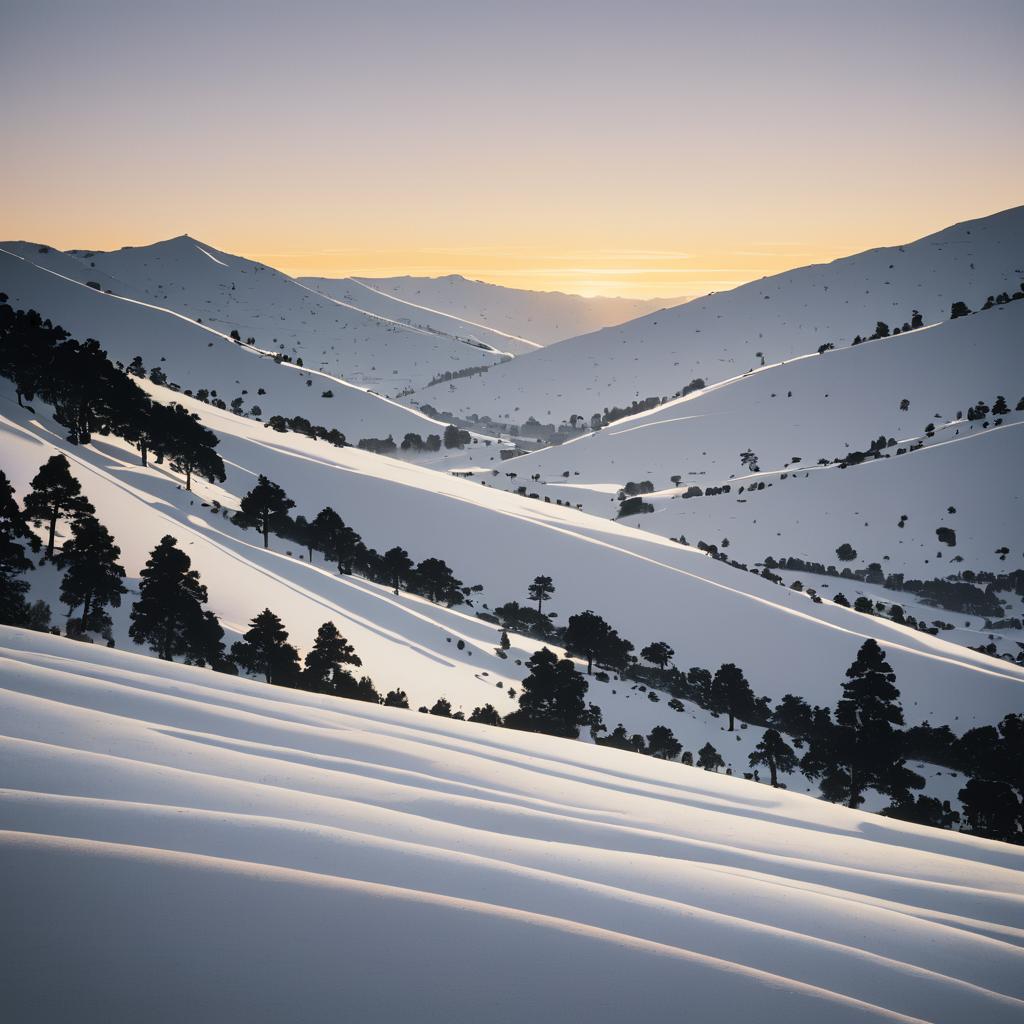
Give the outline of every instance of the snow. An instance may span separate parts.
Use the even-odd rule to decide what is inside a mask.
[[[678,1014],[681,1001],[696,1019],[1014,1021],[1024,1011],[1021,849],[888,820],[753,783],[608,749],[299,693],[55,637],[0,627],[1,871],[8,882],[0,954],[6,967],[5,1008],[13,1019],[302,1020],[339,1013],[358,1020],[617,1020],[640,1005],[648,1014]]]
[[[657,638],[672,644],[678,665],[711,667],[730,661],[744,668],[756,692],[776,699],[792,691],[815,703],[834,705],[845,671],[865,637],[874,636],[888,652],[911,720],[989,725],[1024,704],[1024,670],[925,634],[793,593],[657,535],[407,463],[271,430],[259,423],[182,398],[219,436],[228,479],[217,488],[198,480],[191,496],[167,467],[140,467],[137,453],[111,437],[84,448],[66,444],[62,429],[42,414],[19,409],[9,388],[0,389],[5,469],[20,497],[38,468],[53,451],[64,451],[102,521],[120,544],[132,587],[148,554],[165,533],[176,536],[209,586],[212,608],[232,635],[267,605],[281,617],[304,652],[321,622],[331,617],[354,645],[380,689],[405,688],[415,706],[445,696],[466,713],[489,700],[503,713],[513,706],[508,690],[526,674],[520,663],[541,645],[517,637],[506,661],[495,656],[500,631],[474,614],[513,599],[524,601],[527,585],[539,572],[552,576],[558,589],[550,607],[562,623],[572,614],[591,607],[639,647]],[[328,503],[377,550],[403,546],[413,558],[443,557],[466,584],[483,586],[470,606],[449,610],[355,577],[339,577],[331,565],[309,564],[295,546],[276,539],[267,553],[254,532],[241,531],[202,503],[216,501],[233,510],[261,472],[282,485],[308,519]],[[683,729],[686,717],[614,681],[593,683],[589,699],[601,706],[610,729],[620,720],[634,732],[664,721],[695,746],[707,728],[719,729],[704,718]],[[115,615],[117,643],[126,644],[128,603]],[[752,732],[731,760],[744,768]]]
[[[868,337],[879,319],[894,327],[910,321],[913,309],[921,311],[927,324],[946,318],[954,301],[964,301],[974,310],[990,295],[1018,290],[1024,277],[1024,206],[959,224],[904,246],[875,249],[826,264],[797,269],[636,319],[623,325],[576,337],[491,370],[487,375],[456,381],[442,404],[420,395],[413,396],[461,417],[474,413],[520,424],[532,415],[542,422],[560,423],[576,413],[587,418],[614,405],[626,407],[635,399],[672,396],[697,377],[714,384],[761,365],[757,352],[769,363],[815,352],[822,343],[847,344],[858,334]]]
[[[964,568],[1005,573],[1024,561],[1024,496],[1013,467],[1021,464],[1024,415],[1013,408],[1024,395],[1024,302],[1019,301],[917,331],[765,367],[612,424],[598,432],[504,463],[503,487],[531,478],[531,491],[569,501],[602,516],[618,514],[617,492],[628,481],[651,481],[656,491],[643,497],[656,511],[626,521],[662,535],[718,544],[729,538],[728,556],[751,565],[769,556],[794,556],[836,565],[835,548],[849,542],[857,550],[856,568],[877,560],[887,572],[928,579]],[[886,458],[844,468],[817,465],[866,448],[879,436],[896,439]],[[966,411],[981,399],[992,406],[1002,393],[1011,412],[970,422]],[[732,493],[682,499],[688,488],[727,485]],[[956,529],[956,547],[948,548],[935,538],[939,526]],[[740,452],[755,451],[759,472],[740,465]],[[895,450],[918,444],[924,448],[899,456]],[[996,552],[1005,546],[1012,550],[1009,563]],[[924,431],[930,422],[936,428],[932,439]],[[751,493],[752,483],[767,487]]]
[[[300,278],[305,283],[324,293],[391,316],[425,321],[442,329],[464,331],[496,347],[517,354],[543,347],[570,337],[622,323],[664,307],[679,304],[680,299],[635,299],[581,296],[562,293],[521,290],[468,279],[458,274],[435,278],[406,276],[390,278]]]

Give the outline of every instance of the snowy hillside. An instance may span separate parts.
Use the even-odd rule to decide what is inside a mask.
[[[652,396],[671,397],[697,378],[711,385],[761,365],[815,352],[823,343],[848,344],[857,335],[870,336],[878,320],[899,328],[918,310],[926,324],[946,319],[955,300],[977,309],[988,295],[1018,290],[1024,277],[1024,206],[965,222],[906,245],[872,250],[830,263],[790,271],[565,342],[496,368],[484,376],[454,382],[440,403],[423,395],[423,400],[463,418],[473,413],[520,425],[532,416],[543,423],[559,423],[576,414],[588,421],[593,414]]]
[[[309,367],[390,396],[413,385],[421,386],[443,372],[496,363],[503,357],[488,345],[463,337],[418,327],[376,315],[319,294],[267,265],[228,254],[185,236],[147,246],[126,248],[109,253],[80,251],[70,254],[28,243],[0,243],[0,250],[11,252],[36,265],[66,275],[80,282],[94,281],[118,294],[179,313],[189,320],[200,320],[224,337],[235,331],[242,339],[255,338],[255,348],[284,355]],[[1,287],[20,302],[25,298],[10,281]],[[88,322],[66,326],[73,331],[102,327]],[[7,264],[0,266],[0,278],[7,278]]]
[[[222,488],[198,482],[190,496],[167,466],[140,467],[137,453],[116,438],[97,438],[91,447],[68,445],[64,431],[46,416],[19,409],[5,384],[1,394],[5,444],[3,467],[21,497],[38,468],[54,450],[64,451],[99,517],[120,545],[130,581],[136,578],[149,552],[165,533],[176,536],[210,588],[211,607],[232,634],[263,608],[270,606],[292,630],[299,650],[307,650],[319,623],[332,618],[353,644],[380,688],[404,687],[415,705],[444,696],[466,711],[489,700],[503,712],[513,706],[506,687],[517,686],[526,671],[518,664],[541,644],[518,637],[507,661],[495,656],[500,630],[473,615],[511,600],[525,600],[526,585],[541,571],[553,577],[558,591],[549,605],[563,623],[570,614],[592,608],[638,646],[661,639],[675,647],[677,665],[712,667],[731,660],[745,669],[756,692],[774,700],[792,691],[815,703],[834,704],[845,671],[865,637],[876,637],[889,653],[909,720],[956,723],[958,729],[995,722],[1024,702],[1024,670],[911,629],[788,591],[670,540],[624,525],[348,447],[341,449],[291,433],[278,435],[258,423],[184,399],[218,435],[228,477]],[[278,540],[265,552],[257,535],[235,527],[203,501],[234,509],[261,472],[282,486],[308,519],[329,503],[370,545],[381,551],[399,543],[415,559],[443,557],[461,581],[482,587],[470,606],[452,609],[351,576],[339,577],[333,565],[309,564],[292,545]],[[606,721],[644,730],[661,721],[675,729],[684,716],[617,683],[593,681],[588,699],[603,707]],[[115,636],[125,645],[128,604],[115,613]],[[46,587],[46,571],[36,571],[33,584]],[[56,603],[53,585],[36,595]]]
[[[0,759],[5,788],[0,795],[0,870],[9,882],[0,950],[6,970],[5,1009],[12,1019],[102,1021],[144,1017],[147,1021],[322,1019],[339,1011],[357,1020],[619,1021],[631,1012],[714,1021],[1016,1021],[1024,1011],[1021,849],[884,819],[741,780],[602,748],[301,693],[0,626]]]
[[[587,297],[556,292],[543,292],[510,288],[474,280],[455,274],[437,278],[404,276],[391,278],[300,278],[301,282],[323,293],[395,319],[427,324],[442,330],[469,334],[499,349],[520,353],[585,333],[624,322],[665,307],[677,305],[682,299],[632,299],[597,296]]]
[[[191,313],[205,304],[195,297],[202,294],[202,276],[194,283],[198,291],[184,290],[179,297],[161,295],[155,284],[144,286],[159,293],[148,298],[132,298],[145,292],[98,271],[77,258],[51,249],[41,254],[37,245],[0,243],[0,289],[14,309],[35,309],[82,340],[91,337],[99,339],[112,360],[128,364],[139,355],[147,373],[161,369],[170,382],[194,393],[204,388],[227,403],[239,397],[246,412],[259,405],[262,415],[303,416],[318,425],[341,430],[352,442],[364,437],[403,437],[406,432],[440,433],[445,426],[321,369],[311,358],[304,368],[272,358],[273,336],[262,330],[255,346],[236,343],[229,335],[233,328],[221,319],[211,323],[209,310],[198,323]],[[370,355],[379,350],[381,368],[391,358],[405,366],[410,354],[375,343]],[[315,304],[326,302],[282,278],[276,287]],[[187,243],[214,274],[228,273],[191,242]],[[277,273],[266,268],[257,275],[270,285]],[[353,328],[345,337],[354,342],[357,333]],[[181,240],[167,244],[177,253]],[[457,345],[452,350],[461,356],[465,346]],[[389,338],[399,337],[377,324]],[[436,343],[423,337],[427,350]],[[243,279],[243,269],[229,275]]]
[[[591,435],[514,460],[501,467],[507,488],[528,480],[530,489],[610,517],[619,512],[618,491],[628,482],[650,482],[655,493],[641,495],[655,513],[628,518],[630,523],[661,534],[720,545],[728,537],[730,556],[751,563],[782,554],[834,564],[836,547],[848,542],[858,551],[857,565],[882,562],[886,570],[926,578],[961,567],[998,572],[1024,565],[1024,499],[1015,467],[1024,458],[1024,409],[1015,408],[1024,398],[1024,302],[1017,301],[921,330],[773,365],[617,422]],[[843,465],[852,452],[865,451],[881,436],[883,459]],[[686,498],[693,488],[713,490],[728,485],[731,493]],[[936,540],[937,528],[955,529],[953,547]],[[982,418],[967,419],[979,401],[990,409]],[[993,413],[1001,394],[1006,408]],[[1009,563],[998,551],[1010,547]]]

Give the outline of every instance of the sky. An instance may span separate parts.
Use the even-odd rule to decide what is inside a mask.
[[[1024,141],[1019,112],[1024,88],[1024,2],[915,0],[712,2],[475,0],[471,2],[191,0],[0,0],[0,238],[21,238],[57,246],[108,249],[187,233],[218,248],[266,262],[291,274],[335,276],[458,273],[515,287],[641,297],[700,295],[785,269],[919,237],[955,222],[1024,203]]]

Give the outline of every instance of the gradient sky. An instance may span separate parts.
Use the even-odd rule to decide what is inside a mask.
[[[950,223],[1023,203],[1024,2],[642,2],[391,2],[196,2],[0,0],[0,236],[102,250],[186,233],[296,274],[463,274],[521,287],[639,296],[700,294],[801,264],[919,237]]]

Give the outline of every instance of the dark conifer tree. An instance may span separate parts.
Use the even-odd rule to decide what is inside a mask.
[[[299,666],[297,650],[288,642],[288,633],[280,619],[267,608],[250,621],[250,628],[243,636],[242,640],[232,644],[232,656],[240,667],[249,672],[263,675],[267,683],[285,686],[295,686],[299,677]]]
[[[735,716],[749,717],[756,705],[755,697],[741,669],[731,663],[721,665],[713,679],[711,689],[712,709],[728,714],[730,732],[735,730]]]
[[[647,737],[648,754],[659,759],[673,760],[681,754],[682,746],[675,737],[671,729],[662,725],[656,725]]]
[[[169,458],[173,470],[186,474],[186,490],[190,491],[192,475],[196,474],[212,482],[223,482],[226,477],[223,462],[214,449],[220,443],[215,433],[201,424],[197,414],[188,412],[183,406],[175,404],[170,406],[158,406],[162,420],[160,446]]]
[[[0,470],[0,622],[11,625],[24,625],[28,612],[25,596],[29,589],[29,583],[20,577],[34,567],[32,561],[26,556],[22,542],[34,539],[14,496],[10,482],[4,473]]]
[[[1009,842],[1020,838],[1019,827],[1022,811],[1020,799],[1007,781],[971,778],[959,792],[958,796],[963,805],[964,815],[972,833]]]
[[[384,706],[408,709],[409,705],[407,694],[403,689],[397,688],[388,692],[383,701]]]
[[[534,578],[528,589],[528,595],[531,600],[537,601],[537,611],[542,613],[542,606],[543,602],[551,597],[555,592],[555,587],[551,577],[541,575]]]
[[[464,599],[462,582],[455,577],[452,571],[443,560],[435,558],[427,558],[417,565],[411,576],[410,582],[413,589],[422,594],[435,603],[442,601],[450,606],[462,603]]]
[[[588,675],[592,672],[594,661],[621,670],[627,666],[633,645],[620,637],[616,631],[602,618],[592,611],[588,610],[569,617],[564,637],[566,648],[569,653],[579,657],[586,657],[588,664]]]
[[[697,767],[700,767],[707,771],[713,771],[717,773],[718,769],[725,766],[725,762],[712,744],[708,741],[698,752]]]
[[[351,527],[347,526],[338,514],[329,506],[321,510],[310,524],[313,543],[319,550],[323,551],[327,560],[337,563],[340,573],[345,574],[351,573],[362,544],[359,535]]]
[[[640,653],[642,658],[652,664],[664,671],[674,656],[674,651],[667,643],[656,641],[643,648]]]
[[[400,547],[396,546],[385,552],[381,560],[381,569],[388,584],[392,586],[396,594],[408,581],[413,571],[413,564],[406,551]]]
[[[198,572],[191,568],[191,560],[177,545],[176,538],[167,535],[156,545],[140,575],[139,598],[132,607],[129,635],[136,643],[148,645],[162,660],[172,660],[177,655],[188,655],[205,644],[209,630],[202,605],[207,601],[207,591],[200,581]]]
[[[777,787],[778,783],[777,775],[779,771],[790,773],[797,769],[798,760],[792,748],[785,741],[777,730],[770,728],[765,731],[761,740],[749,756],[749,763],[751,767],[762,765],[769,769],[771,787]]]
[[[332,692],[332,681],[335,671],[341,670],[346,665],[361,666],[362,662],[347,639],[342,636],[333,622],[328,621],[320,626],[313,646],[306,655],[302,683],[303,688],[316,692]]]
[[[264,549],[269,547],[269,533],[287,523],[288,511],[296,504],[289,499],[282,488],[261,474],[258,479],[257,485],[242,498],[239,512],[233,517],[236,523],[243,526],[256,528],[263,534]]]
[[[82,607],[81,628],[83,632],[96,631],[106,619],[105,609],[110,606],[120,607],[122,595],[127,592],[122,582],[126,572],[118,562],[121,552],[106,528],[93,516],[84,516],[71,523],[72,536],[64,546],[56,561],[58,566],[65,571],[60,590],[61,599],[73,614],[75,608]]]
[[[500,726],[502,723],[501,715],[489,702],[481,707],[476,707],[470,714],[468,721],[493,726]]]
[[[821,793],[832,802],[846,802],[852,809],[863,803],[863,791],[873,789],[894,798],[923,786],[923,780],[905,766],[902,754],[903,735],[896,727],[904,723],[894,674],[877,642],[870,638],[862,645],[854,662],[847,671],[842,698],[838,701],[833,727],[818,731],[801,763],[804,773],[813,778],[820,778]]]
[[[580,725],[587,723],[588,714],[584,698],[587,688],[586,680],[577,672],[574,664],[569,659],[561,659],[546,647],[533,655],[526,663],[531,672],[522,682],[518,710],[506,716],[505,724],[522,730],[578,739]]]
[[[58,454],[51,457],[40,469],[31,482],[32,489],[25,498],[24,509],[27,518],[47,526],[48,534],[45,557],[53,558],[57,522],[63,519],[74,521],[80,517],[94,514],[95,509],[82,493],[80,483],[70,472],[69,463],[63,455]]]

